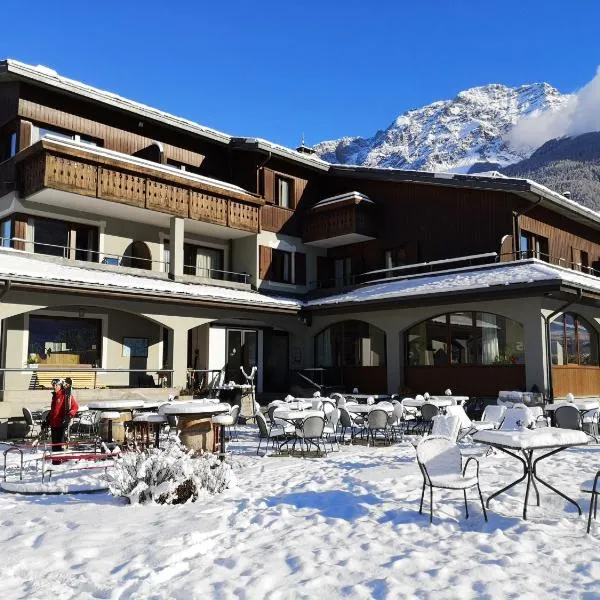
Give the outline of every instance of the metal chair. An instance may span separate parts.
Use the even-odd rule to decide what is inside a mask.
[[[558,428],[578,430],[583,430],[583,423],[580,412],[576,406],[566,404],[566,405],[558,407],[555,411],[555,421]]]
[[[376,434],[378,431],[382,431],[384,436],[384,442],[391,443],[390,438],[390,432],[388,418],[388,414],[386,410],[375,408],[368,413],[367,426],[366,425],[367,433],[367,445],[369,445],[369,438],[371,439],[374,446],[376,441]]]
[[[266,439],[267,451],[269,441],[272,441],[274,449],[276,443],[287,438],[287,435],[283,428],[278,426],[268,425],[264,415],[259,411],[255,416],[259,431],[259,442],[257,448],[257,454],[259,453],[262,441]]]
[[[350,429],[351,439],[351,444],[355,437],[357,430],[364,431],[364,420],[362,416],[353,417],[345,407],[339,407],[340,415],[341,439],[343,444],[345,441],[346,430]]]
[[[321,440],[323,440],[325,421],[323,417],[319,416],[309,416],[303,420],[300,426],[296,428],[296,437],[294,440],[292,449],[294,452],[296,443],[299,439],[301,446],[301,454],[304,459],[304,442],[307,443],[307,452],[311,444],[317,448],[319,455],[321,455]],[[323,444],[324,453],[326,457],[326,451],[325,444]]]
[[[439,409],[436,405],[429,403],[424,403],[421,407],[421,415],[419,425],[419,427],[424,435],[430,433],[433,422],[433,417],[439,414]]]
[[[586,533],[590,534],[591,527],[592,511],[595,519],[597,518],[597,510],[598,498],[600,495],[600,470],[595,475],[594,479],[583,484],[581,489],[585,493],[590,493],[591,495],[588,520]]]
[[[477,488],[485,520],[488,520],[479,483],[479,463],[476,458],[470,457],[462,469],[462,458],[460,450],[457,444],[445,437],[437,436],[430,436],[422,439],[416,448],[418,465],[423,476],[423,485],[419,513],[422,514],[423,504],[426,486],[430,487],[430,524],[433,520],[433,488],[463,490],[466,518],[469,518],[466,490],[477,486]],[[466,475],[467,467],[471,461],[475,462],[477,469],[475,475]]]
[[[40,426],[36,423],[35,423],[30,409],[23,407],[22,411],[26,426],[24,435],[23,439],[25,440],[28,438],[33,439],[39,436],[40,430]]]

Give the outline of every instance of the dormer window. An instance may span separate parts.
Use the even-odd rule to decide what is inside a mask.
[[[292,180],[282,177],[276,177],[276,202],[278,206],[285,208],[290,208],[290,195],[292,184]]]

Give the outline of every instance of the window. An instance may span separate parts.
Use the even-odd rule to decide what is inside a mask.
[[[395,267],[402,266],[406,264],[406,249],[403,245],[395,248],[386,250],[384,256],[384,268],[391,269]],[[392,276],[394,273],[388,273],[387,276]]]
[[[8,132],[0,136],[0,162],[7,160],[15,156],[17,152],[17,133],[13,131],[9,133]]]
[[[525,231],[521,231],[520,244],[520,259],[534,258],[548,262],[549,256],[549,252],[548,239],[544,237]]]
[[[13,228],[13,224],[12,219],[6,219],[0,222],[0,247],[12,247],[12,239],[13,235],[12,232]]]
[[[281,177],[276,177],[276,202],[278,206],[285,208],[290,208],[290,192],[292,184],[291,180]]]
[[[65,130],[56,129],[46,126],[41,126],[37,128],[37,136],[34,135],[34,141],[40,140],[46,136],[50,135],[61,138],[73,140],[82,143],[95,146],[101,145],[98,139],[93,138],[84,134],[78,134]]]
[[[487,365],[501,365],[524,364],[523,328],[521,324],[505,317],[489,313],[468,311],[441,315],[415,325],[404,335],[407,349],[407,365],[414,366]]]
[[[14,157],[17,153],[17,134],[16,132],[12,132],[10,136],[9,144],[10,144],[9,150],[10,154],[10,157]]]
[[[350,285],[352,282],[352,260],[348,257],[343,258],[338,258],[334,259],[334,278],[336,286]]]
[[[270,280],[275,282],[286,283],[292,283],[292,253],[275,249],[273,249],[272,252],[271,275]]]
[[[315,338],[315,366],[323,368],[332,367],[359,367],[386,366],[386,349],[385,332],[363,321],[351,320],[333,325],[319,333]]]
[[[550,329],[551,349],[552,365],[599,365],[598,348],[599,344],[598,334],[592,326],[584,319],[572,313],[565,313],[550,323]]]
[[[34,253],[93,262],[98,260],[98,227],[39,217],[30,217],[28,221],[29,231],[29,241],[33,243],[33,249]]]
[[[101,320],[95,319],[40,316],[30,315],[29,320],[29,331],[28,360],[35,361],[41,364],[56,365],[101,365]]]

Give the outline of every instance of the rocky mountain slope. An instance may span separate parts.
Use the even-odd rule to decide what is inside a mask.
[[[573,137],[551,140],[545,143],[528,158],[502,169],[501,172],[509,176],[532,179],[552,189],[561,193],[569,191],[572,199],[594,210],[600,211],[600,132],[592,132]]]
[[[502,136],[521,118],[539,111],[556,110],[565,104],[570,96],[561,94],[554,88],[544,82],[513,88],[498,84],[477,87],[461,92],[452,100],[439,101],[419,109],[409,111],[400,116],[386,129],[378,132],[370,138],[350,137],[318,143],[314,148],[320,157],[333,163],[432,171],[467,172],[475,163],[485,163],[496,168],[517,162],[529,156],[527,151],[509,147]]]

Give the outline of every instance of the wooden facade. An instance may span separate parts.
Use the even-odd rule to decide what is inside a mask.
[[[564,398],[569,392],[576,396],[592,396],[596,397],[600,396],[600,367],[596,366],[565,365],[563,366],[553,366],[552,371],[553,393],[555,397]]]
[[[357,234],[371,237],[376,235],[376,222],[374,209],[371,205],[355,204],[350,204],[336,207],[326,211],[310,212],[305,213],[303,222],[302,237],[305,243],[325,240],[351,234]]]
[[[19,156],[18,182],[21,193],[28,196],[46,187],[73,193],[83,196],[95,197],[139,208],[145,208],[175,216],[204,221],[255,233],[259,232],[259,208],[262,203],[261,199],[234,191],[225,191],[216,186],[184,178],[175,174],[163,172],[92,153],[55,144],[45,139]]]

